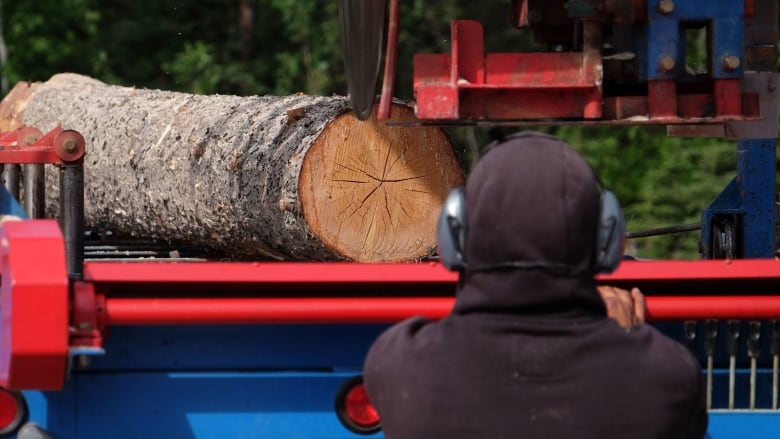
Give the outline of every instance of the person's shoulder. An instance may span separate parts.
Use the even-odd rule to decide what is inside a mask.
[[[647,347],[648,345],[647,358],[651,363],[660,367],[656,370],[663,371],[673,371],[676,375],[687,378],[698,378],[701,371],[701,366],[698,361],[690,351],[680,342],[664,334],[657,329],[646,324],[636,329],[644,332],[648,340]],[[688,372],[681,375],[682,372]]]
[[[385,390],[408,378],[410,371],[414,370],[417,335],[427,327],[436,323],[423,317],[412,317],[390,327],[379,335],[370,347],[364,361],[363,373],[366,384],[372,396],[386,398]]]
[[[386,362],[388,358],[398,358],[405,351],[411,348],[418,333],[426,327],[434,323],[433,321],[422,317],[412,317],[390,327],[380,334],[370,347],[366,360],[368,364],[374,357],[383,357],[381,361]]]

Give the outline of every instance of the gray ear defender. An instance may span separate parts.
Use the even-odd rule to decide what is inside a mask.
[[[626,226],[622,210],[618,200],[614,193],[606,188],[602,188],[601,197],[601,206],[600,215],[597,233],[596,253],[594,261],[594,270],[598,273],[608,274],[615,271],[623,258]]]
[[[467,229],[466,214],[466,198],[465,191],[461,188],[456,188],[451,191],[444,203],[439,218],[437,230],[438,250],[441,263],[446,268],[452,271],[464,272],[467,268],[464,255]]]
[[[593,269],[594,273],[608,274],[616,270],[623,258],[626,225],[623,213],[616,195],[608,189],[602,188],[600,196],[601,203],[597,231]],[[448,270],[461,272],[466,271],[467,267],[464,253],[467,233],[466,196],[464,189],[456,188],[451,191],[442,208],[439,218],[437,231],[438,249],[441,263]]]

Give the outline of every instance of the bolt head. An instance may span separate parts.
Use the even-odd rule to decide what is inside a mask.
[[[662,72],[668,72],[666,73],[673,71],[675,67],[675,61],[672,57],[667,55],[662,57],[659,62],[659,67]]]
[[[666,15],[671,14],[674,10],[675,6],[673,1],[671,0],[660,0],[658,7],[658,11],[662,14]]]
[[[739,57],[732,55],[728,55],[723,58],[723,67],[725,70],[732,71],[736,70],[741,66],[741,61]]]
[[[77,142],[73,139],[65,139],[62,145],[64,150],[70,153],[74,153],[78,150],[78,146]]]

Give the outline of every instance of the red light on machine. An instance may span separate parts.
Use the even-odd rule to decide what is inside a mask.
[[[25,401],[20,392],[13,392],[0,388],[0,436],[6,436],[16,432],[23,423],[27,416],[27,409]]]
[[[380,431],[380,421],[379,416],[375,408],[371,403],[364,385],[362,376],[356,376],[344,382],[339,391],[336,398],[336,413],[339,419],[344,426],[351,431],[360,434],[372,434]]]

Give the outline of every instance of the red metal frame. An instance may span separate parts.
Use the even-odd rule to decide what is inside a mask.
[[[219,324],[256,324],[347,323],[351,324],[368,323],[394,323],[413,316],[422,316],[434,319],[442,318],[451,312],[454,299],[442,297],[414,297],[410,298],[279,298],[166,299],[154,298],[141,299],[119,298],[107,298],[99,319],[106,325],[196,325]],[[758,320],[780,317],[780,296],[728,296],[668,297],[647,297],[647,316],[650,321],[696,319],[753,319]]]
[[[224,286],[250,284],[260,288],[276,287],[281,288],[292,285],[305,286],[308,291],[314,292],[336,285],[342,287],[361,285],[389,287],[399,294],[409,287],[454,288],[458,275],[433,262],[423,263],[393,264],[276,262],[238,263],[206,262],[107,262],[87,261],[84,265],[84,281],[95,284],[98,289],[109,291],[114,287],[144,284],[145,291],[164,291],[172,285],[193,285],[207,283],[217,283]],[[774,260],[759,259],[755,260],[641,261],[624,261],[614,274],[599,276],[599,282],[620,285],[632,285],[650,288],[653,294],[676,295],[705,292],[709,289],[731,288],[733,293],[780,293],[780,261]]]
[[[397,47],[400,29],[400,0],[390,0],[389,5],[388,19],[387,38],[383,83],[381,92],[377,118],[381,120],[390,118],[394,91],[394,85],[396,70]]]
[[[73,130],[63,130],[60,126],[43,135],[40,130],[30,127],[22,127],[13,131],[0,133],[0,163],[36,164],[51,163],[76,162],[83,157],[85,150],[85,140],[81,134]]]
[[[712,93],[690,92],[679,90],[676,83],[670,80],[649,81],[647,96],[602,96],[602,79],[601,34],[598,22],[583,21],[583,52],[493,53],[484,54],[484,33],[480,22],[469,20],[453,20],[451,27],[451,52],[443,54],[417,54],[414,58],[414,90],[417,103],[417,118],[423,121],[514,121],[518,123],[551,119],[578,120],[589,124],[624,122],[635,124],[720,123],[737,120],[754,120],[760,118],[758,94],[743,92],[739,79],[721,79],[712,81]],[[379,119],[385,118],[385,113],[380,113]]]
[[[452,307],[453,299],[440,297],[386,298],[342,298],[260,298],[148,299],[106,298],[103,321],[108,325],[166,325],[189,324],[250,324],[287,323],[291,324],[308,323],[393,323],[415,315],[440,318],[447,314]]]
[[[260,287],[267,285],[282,285],[291,284],[317,287],[329,284],[369,284],[389,286],[401,288],[405,285],[453,284],[457,279],[457,274],[448,271],[437,263],[380,264],[335,262],[331,263],[261,262],[252,263],[196,262],[171,263],[161,262],[95,262],[87,261],[84,265],[84,281],[107,286],[120,284],[129,285],[140,283],[149,284],[195,284],[207,282],[215,282],[224,285],[252,283]]]
[[[54,220],[14,221],[4,223],[0,231],[0,272],[2,276],[2,293],[0,299],[0,386],[9,389],[58,389],[65,385],[68,356],[69,301],[64,249],[59,227]]]
[[[414,56],[414,87],[417,100],[417,117],[421,119],[527,119],[600,117],[601,97],[600,76],[595,73],[601,62],[600,56],[592,56],[594,50],[583,53],[507,53],[485,54],[483,29],[479,22],[471,20],[456,20],[452,22],[451,39],[452,49],[450,54],[419,54]],[[518,101],[526,103],[532,100],[535,105],[518,105]],[[551,92],[557,97],[553,103],[549,98]]]
[[[415,315],[439,318],[450,312],[457,275],[436,264],[273,263],[138,263],[86,262],[85,279],[95,285],[102,302],[99,320],[102,325],[279,323],[347,323],[394,322]],[[707,260],[701,261],[625,261],[616,273],[598,278],[601,283],[628,287],[638,286],[648,294],[648,315],[651,320],[756,318],[780,318],[780,260]],[[227,288],[251,285],[258,292],[272,297],[236,297],[236,291],[220,289],[221,298],[207,297],[165,298],[165,293],[172,285],[195,284],[210,282]],[[369,297],[336,297],[322,293],[350,294],[366,287],[366,295],[381,287],[385,292]],[[283,297],[290,286],[305,286],[306,297]],[[112,298],[112,290],[121,286],[123,297]],[[408,296],[407,288],[422,287],[416,296]],[[723,295],[712,296],[713,291]]]
[[[273,263],[164,263],[86,262],[85,281],[95,285],[99,296],[104,298],[100,320],[105,324],[196,324],[329,322],[334,323],[393,322],[415,314],[436,318],[449,313],[457,275],[436,264]],[[770,295],[780,293],[780,262],[772,260],[659,261],[625,262],[615,274],[599,277],[602,283],[625,286],[639,286],[647,293],[650,318],[657,320],[688,318],[759,318],[780,317],[780,298]],[[172,286],[199,285],[205,283],[219,284],[221,297],[164,298]],[[231,285],[237,287],[251,285],[254,291],[267,297],[237,298],[229,289]],[[305,297],[283,297],[291,286],[305,287]],[[384,293],[375,293],[373,297],[333,297],[358,292],[362,287],[368,295],[381,288]],[[112,298],[114,288],[122,288],[122,295],[134,298]],[[413,286],[417,295],[410,298],[407,290]],[[713,290],[723,295],[711,296]],[[674,294],[683,297],[665,297]]]
[[[457,276],[436,263],[389,264],[315,263],[122,262],[85,262],[83,281],[73,282],[70,294],[62,238],[58,225],[52,220],[6,222],[0,230],[1,309],[0,386],[13,389],[59,389],[65,384],[69,352],[100,352],[106,328],[112,325],[249,324],[310,323],[392,323],[414,315],[440,319],[452,310]],[[704,261],[626,261],[615,274],[598,278],[601,283],[630,287],[639,286],[647,295],[649,320],[713,319],[759,319],[780,318],[780,260],[708,260]]]

